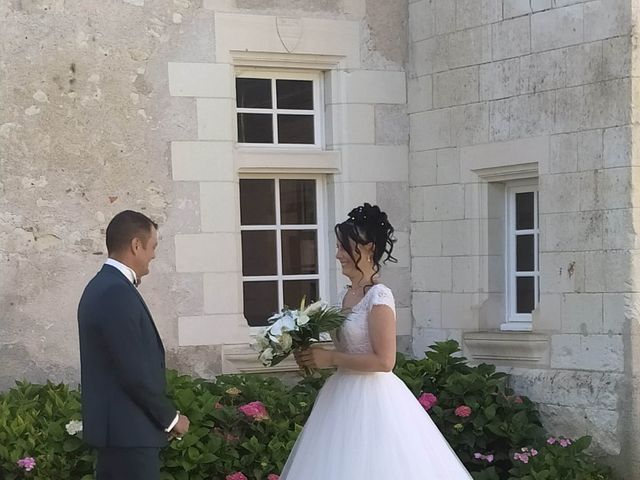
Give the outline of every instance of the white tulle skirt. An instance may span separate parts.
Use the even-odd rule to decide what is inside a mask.
[[[318,396],[311,414],[293,449],[281,475],[281,480],[387,480],[391,479],[462,480],[472,478],[423,408],[403,382],[392,373],[365,373],[340,370],[328,379]]]

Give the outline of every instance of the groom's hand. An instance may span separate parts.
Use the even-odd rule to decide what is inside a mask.
[[[180,414],[178,421],[171,432],[172,437],[180,438],[189,431],[190,422],[189,419],[184,415]]]

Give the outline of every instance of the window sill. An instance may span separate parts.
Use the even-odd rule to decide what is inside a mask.
[[[266,367],[259,361],[257,352],[248,344],[224,344],[222,352],[222,371],[224,374],[237,373],[258,373],[267,374],[291,372],[298,372],[299,368],[292,355],[274,367]],[[327,343],[322,346],[328,348],[332,348],[332,343]]]
[[[500,325],[500,330],[504,332],[532,332],[532,322],[508,322]]]
[[[298,367],[295,361],[292,357],[286,359],[274,367],[266,367],[259,361],[257,352],[248,344],[224,344],[222,354],[222,369],[224,374],[235,373],[264,373],[287,372],[298,371]]]
[[[472,360],[479,363],[484,362],[498,365],[516,367],[544,367],[549,365],[550,347],[550,339],[548,335],[528,332],[502,331],[489,331],[487,332],[468,332],[463,335],[463,342],[467,356]]]
[[[236,151],[238,173],[325,173],[332,174],[339,173],[341,169],[340,151],[324,151],[314,147],[294,149],[287,149],[280,147],[238,147]]]

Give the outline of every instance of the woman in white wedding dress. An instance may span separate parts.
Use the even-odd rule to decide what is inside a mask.
[[[280,477],[281,480],[384,480],[394,479],[420,480],[466,480],[472,478],[423,408],[402,381],[392,373],[396,355],[396,326],[395,303],[391,290],[377,281],[380,262],[397,261],[391,255],[393,247],[393,229],[386,216],[378,207],[366,203],[350,212],[348,219],[335,227],[337,239],[337,258],[350,282],[342,297],[343,307],[350,312],[344,324],[334,335],[335,350],[312,348],[295,354],[299,365],[317,368],[337,368],[337,372],[329,378],[319,393],[309,418],[294,447]]]

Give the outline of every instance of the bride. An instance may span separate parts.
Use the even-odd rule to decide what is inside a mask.
[[[397,261],[392,255],[394,230],[384,213],[378,207],[365,204],[351,211],[347,220],[335,226],[337,241],[337,259],[342,267],[342,272],[351,282],[342,294],[342,307],[350,312],[344,324],[334,335],[335,350],[312,348],[295,354],[298,365],[316,368],[337,368],[337,372],[328,379],[318,396],[309,418],[293,449],[281,475],[281,480],[386,480],[390,479],[465,480],[472,478],[430,418],[404,383],[392,373],[396,355],[396,327],[395,304],[391,290],[377,281],[381,262]]]

